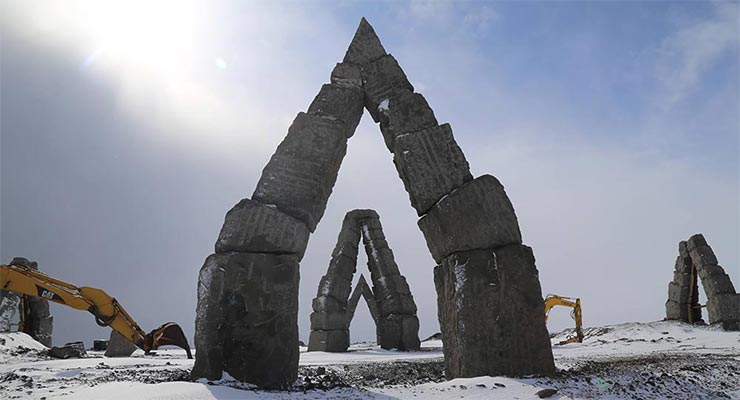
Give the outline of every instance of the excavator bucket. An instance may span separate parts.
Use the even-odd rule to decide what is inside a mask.
[[[145,350],[149,349],[146,353],[165,345],[173,345],[185,349],[188,359],[192,359],[191,351],[186,337],[181,327],[173,322],[168,322],[153,330],[145,336]]]

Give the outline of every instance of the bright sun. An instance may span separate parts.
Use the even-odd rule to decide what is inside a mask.
[[[200,2],[186,1],[157,1],[130,0],[126,1],[88,1],[77,3],[76,16],[77,27],[83,32],[89,41],[91,51],[83,63],[84,67],[99,62],[122,64],[131,67],[153,68],[166,73],[188,58],[188,54],[196,40],[202,8]]]

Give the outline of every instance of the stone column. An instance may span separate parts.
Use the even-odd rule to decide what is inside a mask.
[[[298,330],[297,326],[299,263],[304,254],[309,237],[322,217],[346,151],[347,139],[352,136],[363,112],[363,97],[360,83],[344,76],[352,76],[352,67],[335,73],[343,76],[323,86],[306,113],[299,113],[264,170],[251,199],[243,199],[228,212],[215,246],[215,253],[207,258],[199,274],[195,341],[196,353],[192,378],[220,379],[224,370],[238,380],[265,388],[282,389],[291,387],[297,378],[298,356]]]
[[[432,110],[422,95],[417,93],[393,56],[387,54],[371,26],[363,19],[345,56],[344,62],[360,65],[365,96],[365,107],[380,126],[387,147],[393,153],[395,165],[409,195],[410,202],[420,217],[419,226],[436,263],[435,280],[445,356],[446,376],[452,378],[482,375],[499,375],[552,374],[555,370],[544,317],[544,303],[531,249],[523,245],[516,216],[503,187],[495,177],[486,175],[473,179],[463,153],[455,141],[449,124],[439,125]]]
[[[713,251],[701,234],[696,234],[688,240],[687,247],[692,263],[696,266],[696,270],[707,298],[708,323],[713,324],[718,324],[726,330],[740,331],[740,295],[736,291],[729,277],[718,263],[717,259]]]

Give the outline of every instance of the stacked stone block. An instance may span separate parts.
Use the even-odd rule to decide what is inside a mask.
[[[346,351],[349,346],[349,326],[361,294],[365,297],[376,324],[378,341],[381,347],[386,349],[415,350],[419,349],[417,309],[406,280],[401,274],[386,240],[377,213],[372,210],[353,210],[346,214],[332,257],[328,271],[321,279],[316,297],[313,301],[314,311],[311,315],[311,331],[309,343],[309,351],[320,351],[339,352]],[[374,289],[370,289],[362,276],[352,296],[350,294],[352,276],[356,270],[356,263],[360,238],[362,239],[368,259],[368,264]]]
[[[213,254],[206,259],[199,276],[195,344],[197,352],[192,378],[219,379],[224,371],[238,379],[266,388],[288,388],[297,378],[297,322],[298,264],[305,251],[309,234],[314,231],[324,212],[346,150],[347,139],[352,136],[365,107],[379,126],[414,208],[421,217],[419,225],[437,264],[435,277],[445,349],[446,375],[450,378],[480,375],[552,373],[554,365],[542,311],[544,307],[531,249],[522,245],[515,214],[501,184],[493,177],[487,175],[474,179],[448,124],[439,125],[425,98],[416,92],[394,57],[387,54],[371,26],[363,18],[342,62],[331,73],[330,84],[324,85],[305,113],[298,113],[286,136],[266,166],[251,198],[243,200],[228,213]],[[370,225],[362,235],[373,256],[369,262],[378,310],[378,332],[382,347],[418,348],[416,308],[378,225],[376,229]],[[343,327],[336,315],[346,311],[351,278],[355,268],[358,241],[340,237],[340,243],[353,243],[336,247],[330,266],[313,303],[317,327]],[[344,340],[344,329],[317,329],[318,342]],[[491,291],[491,280],[463,278],[496,275],[501,287]],[[506,315],[532,311],[509,324]],[[468,309],[481,309],[489,314],[472,315]],[[359,239],[359,229],[342,233]],[[471,357],[475,354],[499,354],[495,357]],[[477,337],[466,327],[477,326]],[[499,319],[488,318],[496,312]]]
[[[421,217],[418,224],[436,263],[435,274],[440,322],[444,344],[446,376],[450,378],[490,375],[552,374],[555,369],[543,312],[544,306],[534,257],[530,248],[523,245],[515,212],[501,183],[494,176],[486,175],[473,179],[467,161],[455,140],[449,124],[440,125],[424,97],[416,92],[394,57],[386,53],[369,24],[363,20],[343,61],[360,65],[366,108],[380,127],[412,205]],[[405,322],[395,320],[393,310],[384,310],[394,327]],[[376,297],[382,296],[384,288],[375,286]],[[390,306],[404,308],[403,298],[399,298],[399,303]],[[388,286],[404,284],[384,282]],[[379,303],[383,315],[383,303]]]
[[[719,265],[716,257],[713,251],[701,234],[695,234],[687,241],[679,242],[679,256],[676,263],[673,281],[669,282],[668,300],[666,304],[666,319],[673,320],[679,320],[691,323],[701,320],[701,313],[698,303],[698,284],[696,280],[700,280],[707,298],[708,320],[710,324],[718,324],[727,330],[740,330],[740,295],[736,291],[729,277]]]
[[[15,315],[19,315],[19,330],[29,335],[42,344],[48,347],[52,346],[53,316],[51,316],[48,301],[41,298],[27,295],[20,295],[12,292],[0,290],[0,332],[5,331],[10,331],[11,326],[11,322],[15,317]],[[38,270],[38,263],[21,257],[17,257],[12,259],[9,265],[13,265],[31,269]]]
[[[288,133],[266,166],[251,198],[242,200],[227,213],[215,246],[215,253],[206,259],[199,276],[195,342],[196,360],[191,374],[193,378],[220,379],[224,370],[238,380],[267,388],[283,389],[292,386],[297,377],[298,353],[298,330],[297,326],[299,263],[304,254],[309,237],[322,217],[346,151],[347,139],[352,136],[363,112],[364,99],[360,80],[352,81],[352,66],[332,74],[332,83],[323,86],[305,113],[299,113],[289,128]],[[321,283],[326,294],[324,307],[336,309],[344,292],[349,293],[349,280],[343,285],[342,277],[348,267],[344,261],[335,266],[340,273]],[[324,314],[315,321],[325,327],[337,325],[337,320]]]

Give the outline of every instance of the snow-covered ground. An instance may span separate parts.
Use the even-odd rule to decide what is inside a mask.
[[[348,353],[301,352],[300,371],[302,390],[290,392],[265,392],[226,378],[218,382],[189,382],[189,373],[192,363],[181,350],[161,350],[154,356],[144,356],[139,350],[130,358],[106,358],[99,352],[89,352],[86,358],[61,360],[48,358],[43,355],[44,347],[22,333],[0,334],[0,399],[265,399],[269,400],[320,399],[537,399],[536,393],[546,388],[558,391],[550,398],[560,399],[603,398],[607,399],[670,398],[695,399],[740,398],[740,334],[703,326],[695,327],[680,323],[679,322],[632,323],[585,329],[585,342],[552,346],[559,373],[557,377],[508,378],[504,377],[482,377],[444,381],[441,341],[425,341],[421,352],[386,351],[367,343],[355,344]],[[573,334],[565,330],[551,338],[554,344]],[[332,387],[327,391],[310,387]]]

